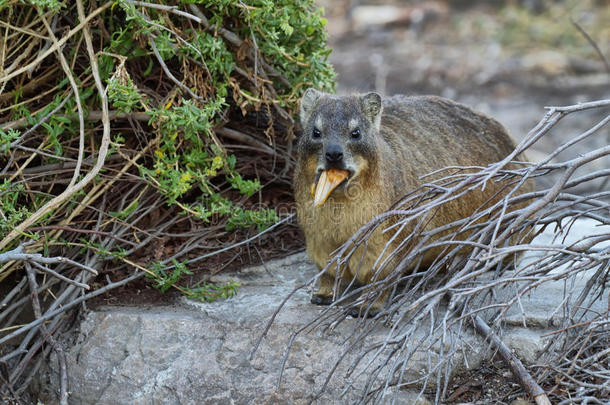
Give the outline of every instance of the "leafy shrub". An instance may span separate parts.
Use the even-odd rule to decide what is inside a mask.
[[[17,233],[11,231],[73,184],[82,179],[96,161],[101,139],[101,99],[92,76],[93,69],[81,29],[73,31],[80,21],[75,2],[52,0],[0,1],[0,19],[12,22],[4,65],[35,63],[41,37],[48,38],[51,24],[58,40],[68,37],[61,51],[71,70],[67,74],[54,52],[31,70],[4,81],[4,93],[0,93],[0,163],[10,175],[0,179],[0,207],[5,218],[0,226],[0,251],[35,238],[31,251],[69,251],[78,262],[93,251],[100,260],[129,267],[137,265],[146,270],[157,288],[191,288],[180,284],[193,269],[175,267],[171,262],[184,263],[207,251],[182,249],[191,243],[185,238],[174,238],[166,251],[154,243],[160,238],[150,238],[160,228],[184,235],[187,223],[221,246],[238,238],[240,230],[262,231],[279,220],[273,206],[261,206],[260,199],[265,193],[264,184],[286,188],[290,177],[290,148],[296,129],[294,119],[301,94],[309,86],[332,91],[335,75],[327,60],[330,50],[326,47],[325,20],[312,0],[249,0],[132,2],[127,0],[85,5],[85,15],[100,13],[87,24],[92,34],[99,71],[111,113],[111,143],[105,166],[88,185]],[[231,150],[221,130],[226,126],[246,132],[244,136],[252,141]],[[252,149],[253,144],[281,151],[285,165],[275,164],[280,155],[261,160],[261,147]],[[263,180],[251,167],[254,158],[267,175]],[[72,179],[76,165],[82,156],[81,170]],[[84,118],[83,139],[78,116]],[[192,288],[209,289],[208,284]],[[9,274],[0,274],[0,281]]]

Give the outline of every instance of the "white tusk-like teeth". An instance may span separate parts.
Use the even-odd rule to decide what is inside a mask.
[[[326,200],[330,194],[331,190],[330,189],[331,185],[328,180],[327,171],[323,171],[321,174],[317,184],[314,196],[314,206],[317,207],[321,206]]]
[[[348,177],[349,172],[345,170],[335,169],[330,169],[321,172],[320,177],[315,188],[314,197],[314,207],[318,207],[324,204],[334,189],[344,181]]]

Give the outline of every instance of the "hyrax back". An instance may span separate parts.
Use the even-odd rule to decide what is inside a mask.
[[[484,166],[502,159],[512,152],[515,145],[505,129],[496,121],[465,106],[443,98],[432,96],[396,96],[382,99],[377,93],[339,97],[308,89],[301,100],[301,118],[303,133],[298,142],[294,186],[298,220],[305,233],[307,252],[319,268],[323,268],[334,251],[351,237],[358,229],[401,197],[424,183],[419,177],[447,166]],[[391,235],[376,231],[369,240],[365,254],[353,254],[347,274],[363,286],[385,276],[392,268],[375,274],[374,265]],[[469,216],[500,189],[500,184],[489,184],[483,192],[472,192],[454,202],[444,205],[431,218],[425,228],[431,229]],[[332,190],[324,203],[316,207],[312,195],[314,191],[319,194],[320,173],[328,170],[344,173],[347,178],[341,184],[326,188]],[[319,290],[313,294],[312,302],[326,304],[332,301],[335,270],[331,269],[322,277]],[[431,252],[423,259],[429,264],[439,252]],[[518,192],[532,191],[533,185],[527,182]],[[384,302],[377,302],[377,310]]]

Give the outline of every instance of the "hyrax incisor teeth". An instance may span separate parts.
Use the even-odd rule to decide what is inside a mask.
[[[349,171],[338,169],[329,169],[321,172],[320,177],[316,185],[313,193],[314,201],[314,206],[318,207],[324,204],[324,203],[335,188],[341,184],[349,175]]]

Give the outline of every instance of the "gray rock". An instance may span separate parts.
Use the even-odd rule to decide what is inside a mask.
[[[292,334],[317,317],[324,308],[309,304],[310,286],[297,290],[279,313],[253,358],[249,358],[254,346],[280,304],[297,287],[306,284],[317,271],[303,252],[265,265],[248,268],[233,274],[218,276],[215,281],[224,282],[232,279],[241,283],[238,295],[231,299],[213,303],[200,303],[184,299],[171,307],[139,308],[109,307],[89,312],[81,323],[76,341],[66,347],[69,376],[70,402],[77,404],[303,404],[312,401],[349,342],[365,347],[385,339],[388,329],[380,325],[362,341],[354,342],[352,333],[360,327],[359,320],[349,318],[329,328],[320,328],[300,334],[294,341],[286,361],[281,384],[277,386],[284,355]],[[520,310],[509,312],[502,330],[502,339],[526,362],[534,362],[549,338],[543,338],[554,324],[563,296],[564,282],[550,282],[522,297],[520,308],[524,308],[525,320]],[[357,350],[347,353],[321,397],[313,402],[320,404],[339,404],[356,402],[371,369],[356,368],[358,372],[347,375],[348,367],[358,355]],[[488,354],[486,345],[467,330],[459,340],[453,360],[457,366],[475,367]],[[54,356],[39,377],[40,399],[46,404],[55,404],[58,388],[58,368]],[[429,351],[422,348],[416,352],[406,368],[407,378],[419,378],[440,354],[440,345],[436,344]],[[424,404],[430,403],[416,390],[388,390],[381,403]],[[604,231],[588,221],[578,221],[569,233],[575,241],[587,234]],[[426,340],[428,324],[422,323],[414,338]],[[534,243],[549,243],[549,233],[541,235]],[[524,263],[536,259],[534,252],[525,256]],[[351,383],[352,387],[342,396],[343,387]],[[606,297],[595,305],[608,306]],[[382,356],[373,360],[372,366],[380,364]],[[582,286],[583,280],[574,280],[573,286]],[[444,353],[451,347],[445,342]]]
[[[308,281],[315,273],[315,268],[302,253],[261,266],[246,269],[230,276],[217,277],[217,281],[237,280],[242,284],[236,297],[216,303],[201,303],[183,299],[177,306],[149,308],[102,308],[87,314],[81,325],[76,343],[66,350],[70,377],[70,403],[87,404],[303,404],[312,401],[341,353],[343,342],[357,321],[351,318],[328,333],[316,332],[303,335],[295,340],[286,363],[281,386],[276,388],[284,353],[291,334],[309,320],[314,319],[323,308],[309,304],[309,290],[298,290],[281,312],[253,358],[249,358],[255,344],[281,301],[296,287]],[[357,383],[367,376],[354,377],[355,387],[341,398],[341,392],[348,379],[342,378],[355,354],[351,354],[340,366],[326,393],[315,404],[354,403],[359,393]],[[52,358],[47,371],[41,375],[40,383],[45,389],[41,396],[45,404],[53,403],[58,385],[56,358]],[[429,404],[417,391],[399,390],[388,394],[388,399],[395,395],[399,403]],[[420,353],[421,362],[410,367],[415,378],[426,365],[426,353]],[[384,339],[386,330],[381,329],[371,336],[371,341]]]

